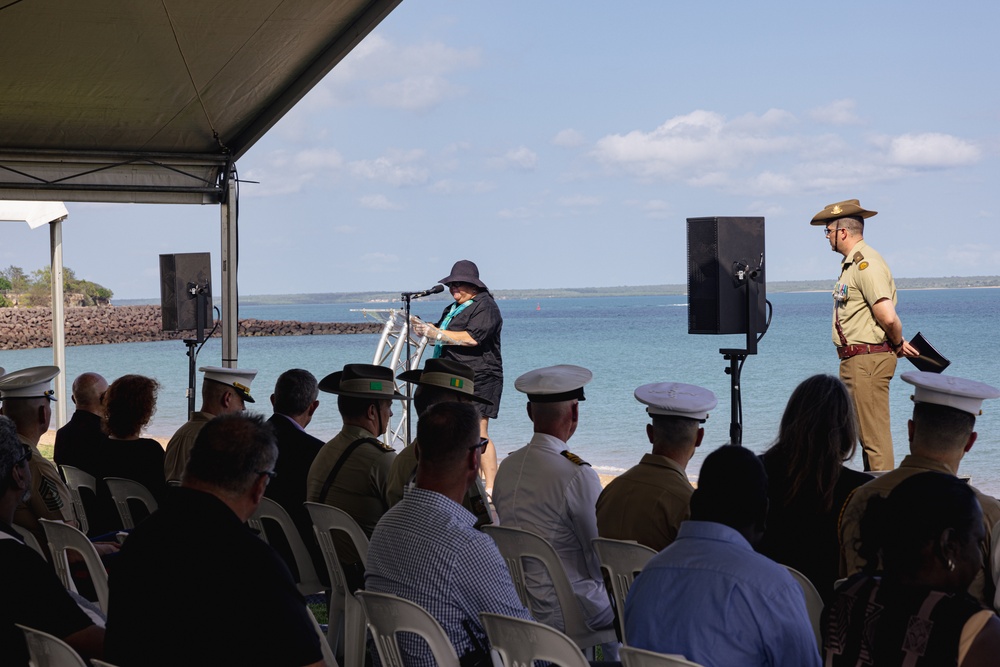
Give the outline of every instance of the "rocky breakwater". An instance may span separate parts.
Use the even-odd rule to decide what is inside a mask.
[[[160,306],[109,306],[105,307],[78,307],[65,309],[65,337],[67,346],[174,340],[196,337],[195,331],[162,331]],[[0,308],[0,350],[10,350],[51,347],[52,329],[51,308]],[[239,322],[238,335],[242,337],[261,336],[368,334],[380,332],[382,325],[374,322],[348,323],[327,323],[246,319]]]

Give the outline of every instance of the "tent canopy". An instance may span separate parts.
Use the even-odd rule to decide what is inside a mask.
[[[0,183],[0,199],[212,204],[224,201],[232,163],[242,155],[399,4],[401,0],[111,0],[0,0]]]

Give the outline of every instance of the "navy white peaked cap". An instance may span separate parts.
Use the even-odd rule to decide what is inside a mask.
[[[709,412],[717,406],[718,400],[713,391],[694,385],[676,382],[657,382],[643,385],[634,390],[634,396],[641,403],[646,404],[648,414],[689,418],[703,422],[708,418]]]
[[[975,415],[981,414],[982,401],[1000,397],[1000,389],[977,381],[936,373],[921,371],[909,371],[901,375],[902,380],[915,386],[915,391],[911,398],[914,402],[936,404],[951,407]]]
[[[255,401],[250,394],[250,386],[258,371],[254,369],[215,367],[205,366],[198,369],[203,372],[205,379],[221,383],[234,389],[243,399],[246,402],[254,403]]]
[[[574,400],[585,400],[583,387],[593,379],[592,371],[582,367],[573,365],[556,365],[530,371],[522,375],[515,380],[515,389],[527,395],[530,402],[541,403],[550,403]]]
[[[58,375],[61,370],[56,366],[37,366],[11,372],[0,377],[0,399],[29,398],[48,398],[56,401],[51,385],[52,379]]]

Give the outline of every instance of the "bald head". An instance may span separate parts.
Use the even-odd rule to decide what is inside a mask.
[[[104,412],[102,401],[103,396],[108,388],[108,382],[100,375],[93,372],[87,372],[78,376],[74,381],[72,387],[72,399],[78,410],[82,410],[103,416]]]

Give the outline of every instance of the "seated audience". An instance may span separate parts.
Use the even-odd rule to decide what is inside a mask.
[[[99,495],[104,513],[110,512],[110,524],[99,528],[97,532],[122,528],[107,486],[103,481],[104,477],[118,477],[132,480],[143,485],[159,503],[163,500],[167,486],[164,476],[164,448],[157,440],[142,437],[142,432],[155,412],[159,383],[154,379],[139,375],[125,375],[112,383],[105,394],[105,427],[108,437],[98,445],[100,456],[100,472]],[[133,517],[138,521],[145,517],[145,513]]]
[[[948,375],[917,371],[902,373],[901,379],[915,386],[913,414],[908,424],[911,453],[903,459],[898,468],[882,475],[855,490],[845,504],[840,518],[841,576],[850,576],[860,571],[866,563],[859,555],[861,518],[871,497],[875,495],[886,496],[906,478],[931,471],[957,475],[961,460],[978,439],[974,428],[984,400],[1000,397],[1000,390],[987,384]],[[976,494],[982,510],[986,535],[981,546],[984,556],[980,572],[972,581],[969,590],[971,595],[987,606],[994,606],[995,580],[996,573],[992,572],[992,528],[1000,519],[1000,502],[970,486]]]
[[[470,367],[463,363],[444,359],[428,359],[424,368],[407,371],[400,374],[397,379],[416,385],[416,389],[412,395],[414,411],[418,417],[430,406],[443,402],[476,403],[482,405],[493,405],[489,399],[475,395],[474,373]],[[397,454],[391,466],[385,495],[390,506],[395,505],[403,496],[406,489],[411,488],[414,482],[417,468],[416,443],[415,439]],[[486,494],[481,477],[474,482],[462,505],[477,516],[477,527],[493,522],[486,501]]]
[[[969,667],[996,665],[1000,651],[1000,618],[967,593],[969,585],[982,568],[981,544],[985,536],[982,512],[973,490],[955,476],[934,471],[908,477],[885,497],[871,495],[862,521],[860,555],[867,562],[864,570],[840,586],[833,604],[824,610],[823,630],[825,663],[828,667],[875,665],[882,667],[959,665]],[[881,561],[881,574],[874,570]]]
[[[391,593],[419,604],[438,620],[465,664],[489,664],[489,644],[479,619],[479,612],[491,612],[530,620],[531,616],[521,603],[504,560],[490,537],[475,529],[476,517],[461,505],[463,498],[478,476],[481,452],[487,443],[480,436],[478,411],[473,405],[445,402],[431,407],[420,416],[417,435],[419,461],[415,486],[381,518],[373,534],[369,548],[366,590]],[[400,641],[407,667],[431,666],[435,664],[429,650],[421,640],[405,636]]]
[[[652,423],[646,425],[646,435],[652,445],[652,452],[644,455],[638,464],[610,482],[601,493],[596,504],[598,533],[601,537],[623,540],[634,540],[659,552],[674,540],[681,523],[689,517],[689,501],[694,489],[687,477],[686,466],[705,436],[702,425],[718,402],[713,392],[697,386],[673,382],[662,382],[639,386],[634,393],[635,398],[646,406]]]
[[[73,382],[71,398],[76,408],[69,422],[56,431],[53,455],[54,462],[59,466],[68,465],[80,469],[96,477],[100,474],[98,460],[97,447],[105,438],[103,427],[104,408],[103,401],[104,392],[108,389],[108,383],[101,375],[91,372],[81,373]]]
[[[871,475],[845,467],[843,463],[853,457],[857,443],[857,428],[853,404],[846,388],[840,380],[830,375],[815,375],[801,382],[790,397],[781,420],[777,440],[761,457],[768,475],[768,492],[770,504],[766,529],[757,551],[780,563],[795,568],[809,579],[827,602],[833,597],[833,583],[839,578],[839,547],[837,525],[840,510],[851,491],[872,479]]]
[[[10,419],[0,416],[0,549],[0,561],[3,565],[3,592],[0,596],[0,663],[19,667],[29,665],[28,653],[22,632],[14,624],[19,624],[51,634],[65,641],[84,658],[102,658],[105,631],[73,600],[57,577],[51,565],[24,543],[20,535],[12,527],[15,510],[32,489],[30,460],[35,456],[34,450],[20,441],[14,424]]]
[[[319,404],[317,380],[311,372],[301,369],[290,369],[281,374],[278,378],[270,398],[274,413],[268,420],[274,432],[279,453],[275,469],[277,476],[269,483],[264,495],[275,501],[289,514],[309,551],[315,568],[325,581],[325,565],[313,532],[311,517],[303,504],[306,500],[306,482],[310,466],[324,444],[321,440],[307,433],[305,429],[310,423]],[[294,559],[283,535],[273,535],[268,530],[268,539],[283,556],[290,567],[294,568]]]
[[[821,664],[814,633],[808,617],[802,589],[784,567],[753,551],[764,531],[768,505],[766,473],[758,457],[743,447],[724,445],[705,458],[691,503],[691,518],[682,524],[676,540],[649,561],[629,591],[625,606],[625,634],[628,645],[661,653],[679,654],[706,667],[817,667]]]
[[[280,556],[244,524],[258,506],[274,470],[277,452],[272,431],[259,415],[234,414],[217,417],[200,428],[182,478],[182,488],[170,489],[164,505],[130,533],[110,574],[110,594],[106,646],[107,660],[120,667],[195,665],[322,665],[320,639],[289,571]]]

